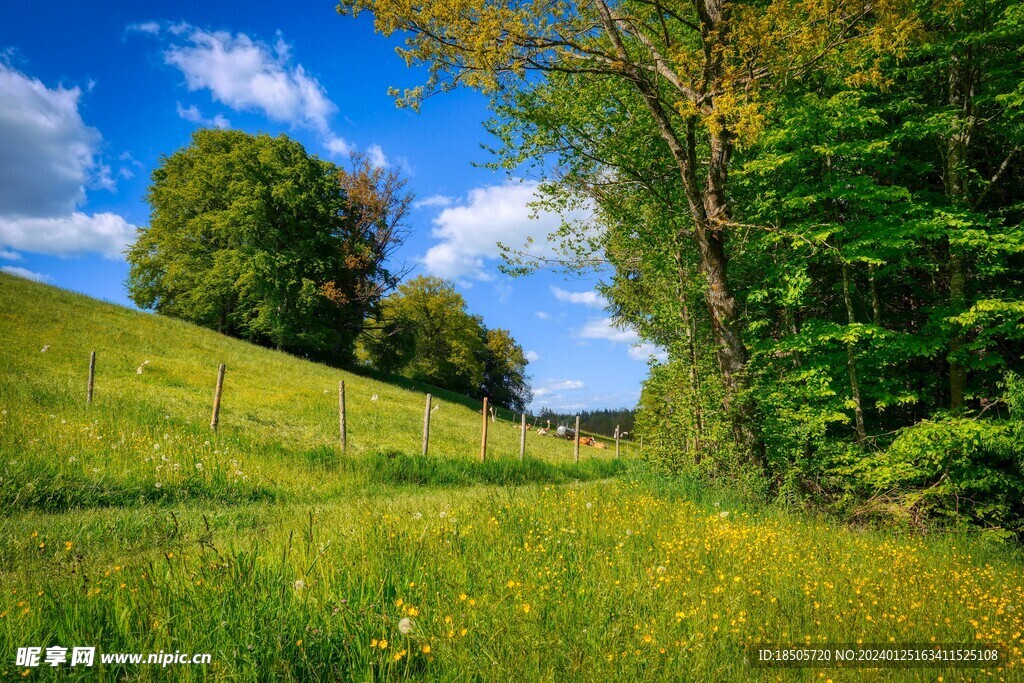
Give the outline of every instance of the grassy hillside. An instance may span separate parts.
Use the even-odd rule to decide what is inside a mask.
[[[434,415],[435,447],[428,459],[408,456],[419,449],[422,394],[304,362],[188,326],[0,275],[0,653],[0,679],[290,681],[436,680],[441,681],[1018,681],[1024,679],[1024,575],[1020,552],[967,537],[871,531],[784,511],[719,490],[657,478],[630,457],[617,461],[590,449],[580,467],[571,466],[571,444],[530,435],[529,449],[537,457],[519,465],[515,430],[505,423],[492,428],[492,461],[476,463],[480,415],[446,400]],[[760,643],[837,644],[958,644],[1001,648],[1001,661],[979,668],[856,668],[822,664],[803,668],[761,669],[751,666],[747,648]],[[14,666],[18,647],[96,646],[96,667]],[[209,665],[100,663],[101,653],[210,653]],[[343,459],[335,448],[336,388],[339,376],[349,383],[352,452]],[[217,362],[228,364],[221,431],[209,434],[209,405]],[[99,355],[95,404],[84,406],[87,352],[95,347]]]
[[[81,505],[211,496],[245,500],[284,497],[318,499],[356,481],[336,474],[338,469],[365,469],[367,454],[420,453],[425,393],[362,377],[231,339],[186,323],[110,305],[55,288],[0,274],[0,327],[5,333],[0,358],[0,401],[6,411],[0,424],[0,456],[14,456],[8,449],[18,445],[5,484],[33,483],[32,488],[7,486],[0,501],[10,506],[62,509]],[[445,392],[433,402],[430,455],[436,459],[470,462],[479,458],[481,416],[466,406],[466,399]],[[527,454],[557,468],[528,463],[535,476],[585,478],[614,471],[608,450],[582,449],[583,460],[605,460],[572,468],[572,443],[529,433]],[[509,476],[518,466],[519,427],[506,419],[489,425],[488,456],[496,461],[480,476]],[[217,434],[208,429],[218,363],[228,366]],[[343,459],[338,444],[338,380],[346,381],[348,453]],[[97,352],[94,404],[85,404],[88,355]]]

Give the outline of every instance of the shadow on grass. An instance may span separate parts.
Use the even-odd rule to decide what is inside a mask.
[[[465,459],[449,459],[427,456],[404,454],[394,451],[372,453],[360,459],[349,461],[349,470],[362,473],[373,482],[425,486],[453,486],[479,484],[504,485],[519,485],[533,483],[548,483],[555,484],[608,478],[624,473],[628,465],[622,460],[586,460],[578,464],[554,464],[536,459],[497,459],[481,462]]]
[[[58,472],[48,468],[36,466],[3,472],[0,490],[0,511],[33,510],[51,513],[59,513],[77,509],[130,506],[148,504],[169,504],[195,500],[229,504],[273,501],[278,497],[272,490],[256,485],[204,479],[196,477],[157,486],[154,482],[125,479],[114,480],[107,478],[90,479],[80,475]]]

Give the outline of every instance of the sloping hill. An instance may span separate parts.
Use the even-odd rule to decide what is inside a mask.
[[[420,453],[425,392],[356,375],[233,339],[180,321],[136,311],[0,273],[0,406],[0,455],[8,461],[0,504],[51,509],[199,496],[250,499],[290,495],[317,499],[353,482],[339,470],[369,470],[369,477],[388,467],[389,455]],[[608,452],[585,448],[584,458],[602,458],[606,463],[563,469],[572,462],[572,443],[528,434],[528,455],[543,462],[518,463],[519,428],[506,418],[490,425],[488,458],[497,461],[480,470],[470,467],[479,456],[481,417],[458,396],[435,398],[431,424],[430,458],[454,465],[471,480],[588,477],[613,471]],[[213,390],[219,363],[227,366],[218,432],[209,429]],[[338,380],[346,381],[348,452],[343,458],[338,443]],[[89,352],[97,352],[94,403],[85,405]],[[418,477],[434,481],[459,480],[459,474],[424,471],[420,462]]]

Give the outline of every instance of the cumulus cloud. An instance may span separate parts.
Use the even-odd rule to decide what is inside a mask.
[[[338,158],[349,157],[355,150],[355,146],[343,138],[332,134],[330,134],[323,139],[323,144],[331,156]]]
[[[596,292],[592,291],[582,292],[571,292],[552,285],[551,290],[556,299],[563,302],[582,305],[597,308],[603,308],[607,307],[609,302],[602,296]]]
[[[654,344],[648,343],[633,344],[628,351],[630,358],[640,361],[646,362],[649,358],[653,357],[660,362],[666,362],[668,359],[668,354],[664,349]]]
[[[369,146],[366,151],[367,157],[370,163],[374,166],[381,168],[387,168],[390,164],[380,145],[373,144]]]
[[[38,282],[44,283],[52,280],[49,276],[34,272],[24,268],[11,266],[0,267],[0,271],[8,274]]]
[[[632,329],[621,329],[614,326],[612,319],[607,317],[587,322],[579,331],[578,336],[584,339],[605,339],[615,343],[626,343],[633,344],[639,342],[639,335]]]
[[[327,96],[326,91],[316,78],[308,74],[301,64],[291,65],[290,46],[279,36],[273,46],[252,39],[242,32],[234,35],[226,31],[207,31],[190,25],[177,25],[175,33],[185,41],[171,46],[164,52],[165,63],[178,68],[184,76],[186,85],[190,91],[208,90],[213,99],[237,111],[257,111],[276,121],[305,126],[327,135],[330,130],[329,119],[338,108]]]
[[[220,114],[215,115],[213,118],[206,118],[195,104],[185,108],[179,101],[176,105],[177,113],[182,119],[208,127],[214,127],[222,129],[226,129],[230,127],[230,121]]]
[[[664,362],[668,357],[664,349],[656,345],[641,341],[639,335],[633,330],[628,328],[622,329],[615,327],[611,318],[604,318],[589,321],[578,331],[577,336],[582,339],[604,339],[616,344],[629,344],[628,354],[631,359],[645,362],[652,356],[659,361]]]
[[[542,320],[550,320],[552,316],[548,312],[542,311],[535,311],[535,316]]]
[[[526,351],[524,355],[527,360],[532,363],[540,360],[540,355],[536,351],[530,350],[531,351]]]
[[[432,234],[439,242],[428,250],[422,258],[427,270],[432,274],[447,278],[470,278],[487,281],[490,277],[485,268],[486,261],[500,256],[499,242],[512,246],[519,246],[531,239],[544,244],[547,236],[562,224],[563,217],[556,213],[541,211],[534,217],[534,209],[530,206],[537,198],[538,182],[513,180],[500,185],[492,185],[472,189],[463,204],[446,207],[435,219]],[[583,212],[574,212],[564,218],[572,220],[583,219]]]
[[[0,259],[16,261],[23,259],[20,254],[12,250],[0,249]]]
[[[583,405],[578,403],[578,397],[568,397],[562,392],[574,392],[587,388],[584,382],[577,380],[553,379],[547,379],[540,382],[533,389],[533,404],[551,407],[561,411],[568,411],[583,407]]]
[[[98,150],[103,140],[98,130],[85,124],[78,112],[82,89],[59,86],[53,89],[0,61],[0,247],[65,256],[94,251],[116,259],[134,237],[134,227],[115,214],[107,213],[90,215],[81,211],[89,188],[114,189],[110,168],[100,160]]]

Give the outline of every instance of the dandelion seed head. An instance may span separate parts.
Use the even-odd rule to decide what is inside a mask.
[[[398,626],[400,633],[404,635],[408,635],[414,631],[415,627],[415,622],[407,617],[400,620]]]

